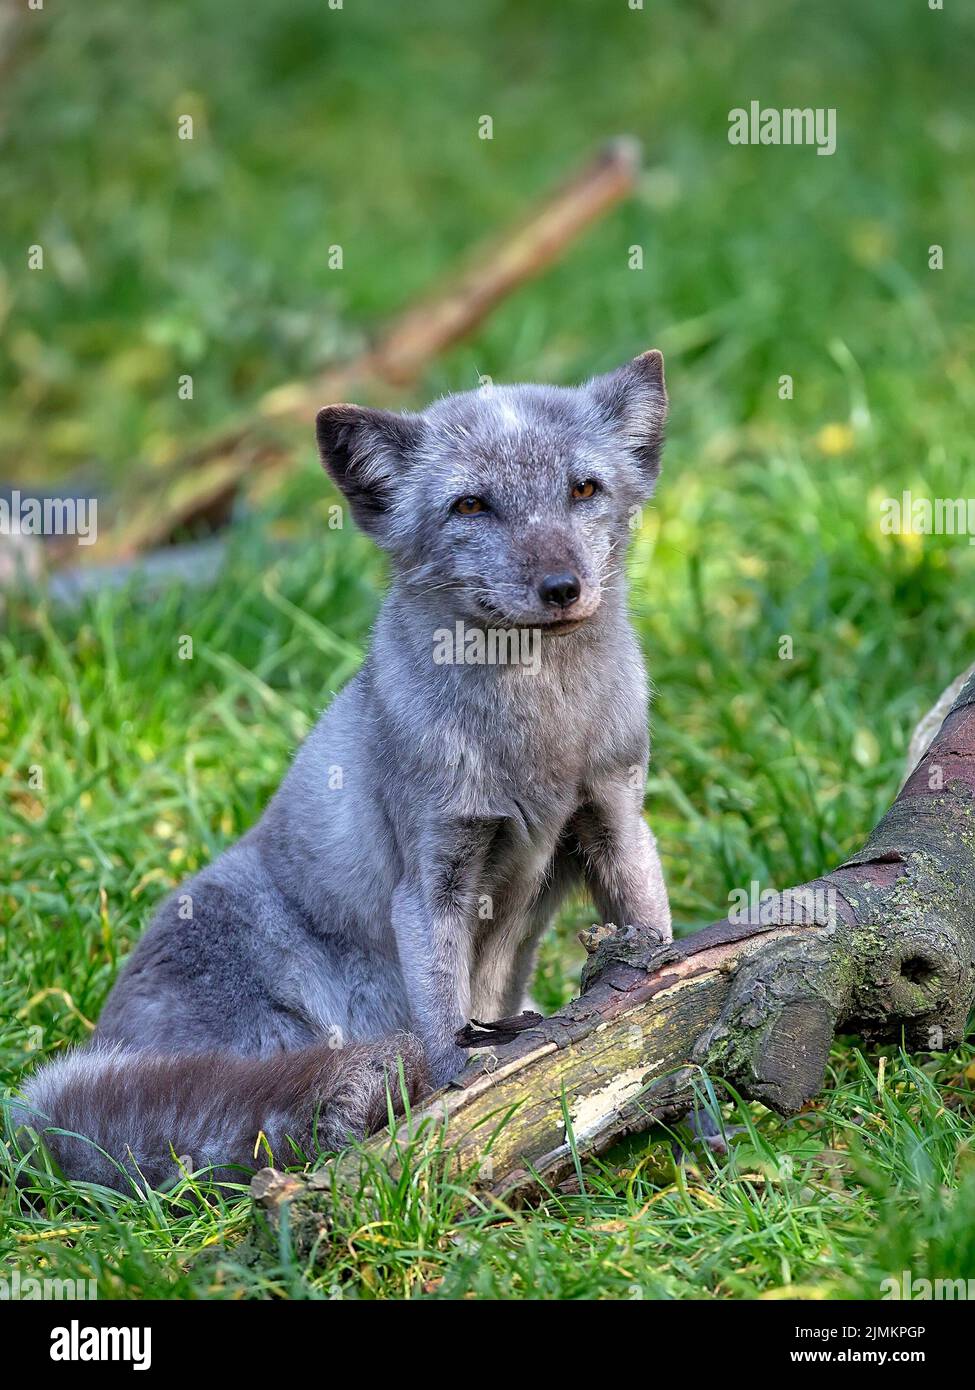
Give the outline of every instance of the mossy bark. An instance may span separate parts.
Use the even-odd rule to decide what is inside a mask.
[[[398,1170],[411,1141],[437,1156],[472,1187],[508,1201],[529,1197],[571,1171],[576,1156],[597,1153],[627,1134],[681,1113],[692,1103],[701,1068],[784,1114],[794,1113],[822,1087],[830,1045],[837,1031],[856,1031],[873,1040],[906,1037],[915,1048],[940,1050],[961,1039],[975,992],[975,675],[958,696],[934,741],[865,846],[831,874],[766,902],[750,921],[723,920],[679,942],[661,946],[641,927],[601,928],[589,935],[582,995],[551,1018],[479,1029],[482,1047],[463,1075],[395,1128],[370,1139],[365,1155],[346,1156],[304,1181],[265,1171],[254,1180],[254,1199],[270,1213],[287,1202],[292,1228],[319,1234],[335,1189],[374,1161]]]

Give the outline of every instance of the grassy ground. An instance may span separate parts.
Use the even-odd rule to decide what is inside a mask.
[[[150,17],[107,0],[93,11],[30,12],[5,81],[0,124],[4,146],[0,474],[22,484],[67,475],[123,480],[135,457],[162,464],[203,430],[355,337],[604,135],[628,129],[645,139],[649,171],[636,198],[432,371],[417,397],[472,384],[477,373],[569,381],[655,342],[666,351],[674,411],[664,484],[632,555],[634,613],[658,690],[649,803],[682,929],[724,914],[731,890],[805,880],[859,843],[896,788],[911,725],[973,653],[975,550],[962,539],[881,535],[884,496],[965,497],[973,478],[972,264],[965,181],[975,130],[961,97],[972,20],[902,0],[771,5],[742,0],[732,19],[706,0],[647,5],[429,3],[418,18],[367,2],[331,12],[317,0],[239,8],[224,0],[156,4]],[[877,1296],[882,1276],[975,1276],[971,1221],[972,1051],[920,1064],[839,1044],[826,1097],[790,1125],[756,1111],[729,1161],[677,1170],[659,1133],[584,1169],[582,1185],[530,1214],[475,1213],[428,1169],[381,1195],[385,1218],[344,1210],[332,1245],[309,1265],[288,1249],[253,1250],[242,1189],[201,1208],[186,1187],[144,1203],[34,1178],[40,1201],[28,1212],[8,1184],[0,1195],[0,1246],[23,1272],[97,1277],[101,1295],[486,1296]],[[1,1072],[5,1081],[87,1034],[122,961],[161,895],[251,824],[316,713],[355,669],[382,591],[383,565],[361,537],[326,527],[327,491],[302,440],[299,470],[236,530],[224,574],[213,589],[103,595],[67,612],[37,596],[9,605],[0,637]],[[728,146],[727,111],[755,97],[767,105],[836,106],[838,152]],[[580,961],[572,934],[589,913],[575,904],[543,950],[536,996],[550,1008],[574,992]],[[44,273],[25,271],[25,246],[48,248]],[[176,118],[195,114],[195,141],[176,142]],[[327,270],[325,247],[342,243],[346,269]],[[180,372],[194,373],[194,401],[176,399]],[[494,114],[495,140],[475,139],[480,114]],[[945,246],[945,270],[927,269],[931,244]],[[627,269],[630,245],[644,246],[645,270]],[[779,399],[781,375],[794,376],[794,400]]]

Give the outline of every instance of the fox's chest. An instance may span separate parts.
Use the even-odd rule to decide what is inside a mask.
[[[493,828],[490,846],[484,860],[481,876],[481,920],[510,925],[530,912],[553,882],[556,861],[564,855],[577,805],[576,796],[564,796],[556,804],[550,797],[534,816],[530,799],[520,801],[510,818],[500,820]]]
[[[535,948],[568,884],[563,866],[567,859],[564,840],[570,818],[559,817],[525,830],[523,822],[512,822],[498,829],[491,855],[484,867],[472,933],[471,1005],[474,1017],[495,1018],[518,1012],[524,1005]]]

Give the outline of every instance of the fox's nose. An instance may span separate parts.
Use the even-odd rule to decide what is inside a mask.
[[[553,606],[565,608],[575,603],[579,596],[581,589],[579,578],[571,572],[566,571],[546,575],[537,588],[542,601]]]

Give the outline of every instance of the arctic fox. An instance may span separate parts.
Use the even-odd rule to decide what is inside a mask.
[[[667,404],[661,354],[652,351],[577,388],[492,386],[442,399],[420,414],[396,414],[344,404],[325,407],[316,420],[321,458],[362,528],[391,556],[394,582],[379,614],[368,659],[316,725],[260,820],[242,839],[164,901],[111,991],[91,1043],[40,1069],[28,1082],[19,1120],[40,1133],[67,1176],[120,1188],[165,1182],[177,1173],[176,1155],[198,1168],[259,1165],[338,1147],[383,1122],[401,1063],[409,1096],[449,1082],[467,1059],[454,1037],[471,1015],[485,1020],[514,1013],[524,1002],[539,940],[567,891],[584,885],[602,920],[646,925],[670,939],[670,913],[655,841],[641,813],[648,751],[646,674],[626,608],[624,557],[633,521],[657,482]],[[510,660],[450,659],[443,637],[458,627],[483,637],[514,633]]]

